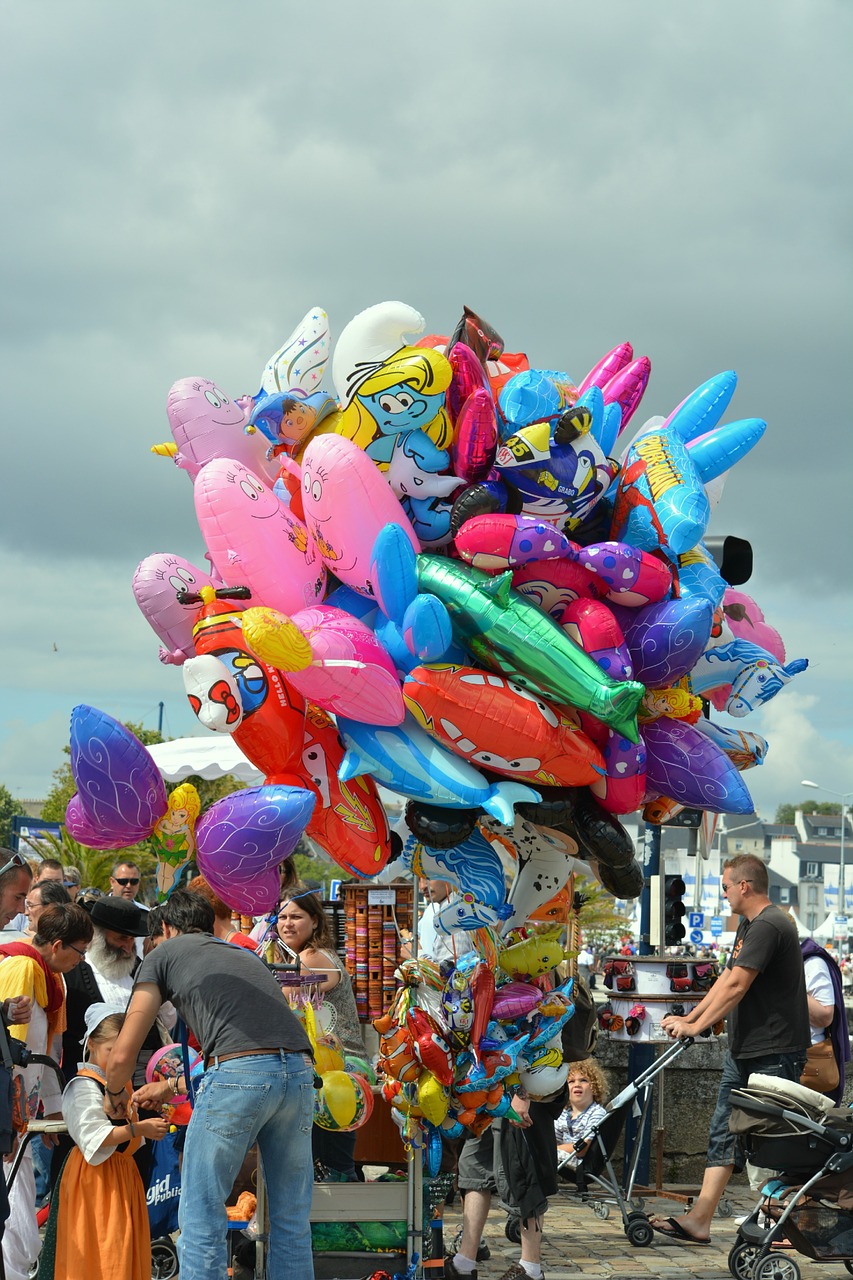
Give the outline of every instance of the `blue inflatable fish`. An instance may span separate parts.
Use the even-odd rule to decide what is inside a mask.
[[[482,808],[504,825],[511,826],[514,820],[514,805],[521,802],[539,802],[540,793],[522,784],[506,780],[492,785],[484,776],[465,761],[440,747],[417,724],[408,712],[401,726],[374,726],[338,716],[338,728],[347,748],[338,776],[343,782],[368,773],[382,785],[399,794],[449,808]]]

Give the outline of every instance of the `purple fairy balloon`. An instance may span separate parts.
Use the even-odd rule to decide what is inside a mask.
[[[704,650],[710,637],[714,609],[710,602],[699,597],[661,602],[636,610],[615,606],[610,606],[621,627],[634,664],[634,678],[650,688],[664,688],[670,686],[690,671]]]
[[[118,848],[146,839],[166,811],[167,801],[165,785],[158,769],[145,747],[124,725],[97,709],[81,704],[74,708],[71,718],[71,769],[78,791],[66,810],[67,828],[72,837],[93,848]]]
[[[199,869],[213,889],[230,907],[248,915],[265,914],[277,905],[280,892],[279,866],[293,851],[311,816],[315,803],[315,793],[303,788],[275,785],[238,791],[214,803],[203,815],[196,826],[197,858]]]
[[[713,742],[688,723],[662,717],[644,725],[642,730],[647,750],[646,774],[648,794],[667,796],[685,806],[720,813],[752,813],[753,802],[734,764]]]

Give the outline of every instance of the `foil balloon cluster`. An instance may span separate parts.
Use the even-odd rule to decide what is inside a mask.
[[[666,417],[649,417],[628,443],[625,432],[644,399],[652,365],[625,342],[608,353],[580,380],[562,370],[532,368],[526,354],[507,352],[497,330],[467,308],[451,334],[426,334],[423,316],[396,300],[371,306],[348,322],[332,348],[327,316],[314,307],[264,367],[258,393],[234,399],[207,378],[184,378],[171,389],[166,407],[173,441],[154,447],[189,476],[208,568],[171,553],[150,554],[138,567],[132,584],[138,605],[161,641],[160,660],[181,668],[188,699],[204,727],[231,735],[272,786],[288,787],[305,796],[308,835],[351,875],[371,876],[389,859],[393,841],[377,783],[406,799],[410,854],[462,889],[462,928],[514,928],[536,874],[564,884],[578,858],[618,897],[636,896],[643,877],[620,817],[646,805],[648,817],[686,806],[733,814],[753,808],[741,772],[764,759],[765,740],[705,715],[710,704],[737,719],[768,700],[807,664],[787,661],[780,641],[748,597],[731,598],[703,539],[726,472],[759,442],[766,425],[756,418],[722,422],[737,383],[731,371],[708,379]],[[517,863],[513,900],[491,882],[496,843]],[[335,394],[322,386],[328,365]]]
[[[473,953],[439,966],[427,958],[405,962],[401,970],[402,985],[392,1009],[373,1023],[380,1035],[378,1068],[383,1078],[383,1095],[397,1113],[405,1141],[423,1147],[428,1165],[440,1161],[441,1137],[460,1137],[466,1130],[477,1134],[511,1111],[514,1091],[522,1084],[532,1098],[546,1098],[560,1093],[569,1069],[563,1061],[562,1028],[573,1015],[572,979],[550,989],[545,977],[565,955],[557,939],[559,928],[505,943],[497,954],[497,967]]]

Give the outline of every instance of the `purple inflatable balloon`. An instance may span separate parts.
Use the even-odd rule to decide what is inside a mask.
[[[651,688],[666,688],[689,672],[703,652],[710,638],[714,607],[704,598],[692,597],[653,604],[637,610],[610,605],[621,628],[634,664],[634,679]]]
[[[752,813],[753,802],[734,764],[710,740],[688,723],[663,717],[643,725],[642,731],[647,750],[647,796],[665,795],[685,806],[721,813]]]
[[[238,791],[214,803],[203,815],[196,826],[197,858],[199,869],[213,889],[231,908],[248,915],[264,914],[276,906],[280,895],[279,865],[292,853],[311,816],[315,803],[314,793],[303,788],[275,785]]]
[[[176,598],[179,591],[198,593],[203,585],[222,585],[220,579],[208,570],[201,570],[180,556],[167,553],[156,553],[145,558],[138,566],[134,575],[132,586],[135,599],[143,615],[162,642],[159,656],[162,663],[178,665],[195,656],[192,633],[194,621],[199,609],[199,604],[180,604]]]
[[[78,791],[66,810],[66,822],[69,835],[90,847],[104,849],[119,848],[146,839],[166,811],[167,801],[165,785],[157,767],[142,743],[122,724],[98,709],[82,704],[74,708],[71,718],[71,768]]]

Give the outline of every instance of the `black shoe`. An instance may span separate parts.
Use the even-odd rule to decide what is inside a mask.
[[[484,1237],[481,1237],[476,1254],[476,1262],[483,1262],[491,1258],[491,1251]],[[460,1252],[463,1228],[459,1227],[453,1240],[453,1246],[454,1252]]]
[[[471,1272],[465,1273],[458,1271],[454,1263],[453,1255],[446,1255],[444,1262],[444,1275],[447,1280],[478,1280],[478,1272],[476,1268]]]

